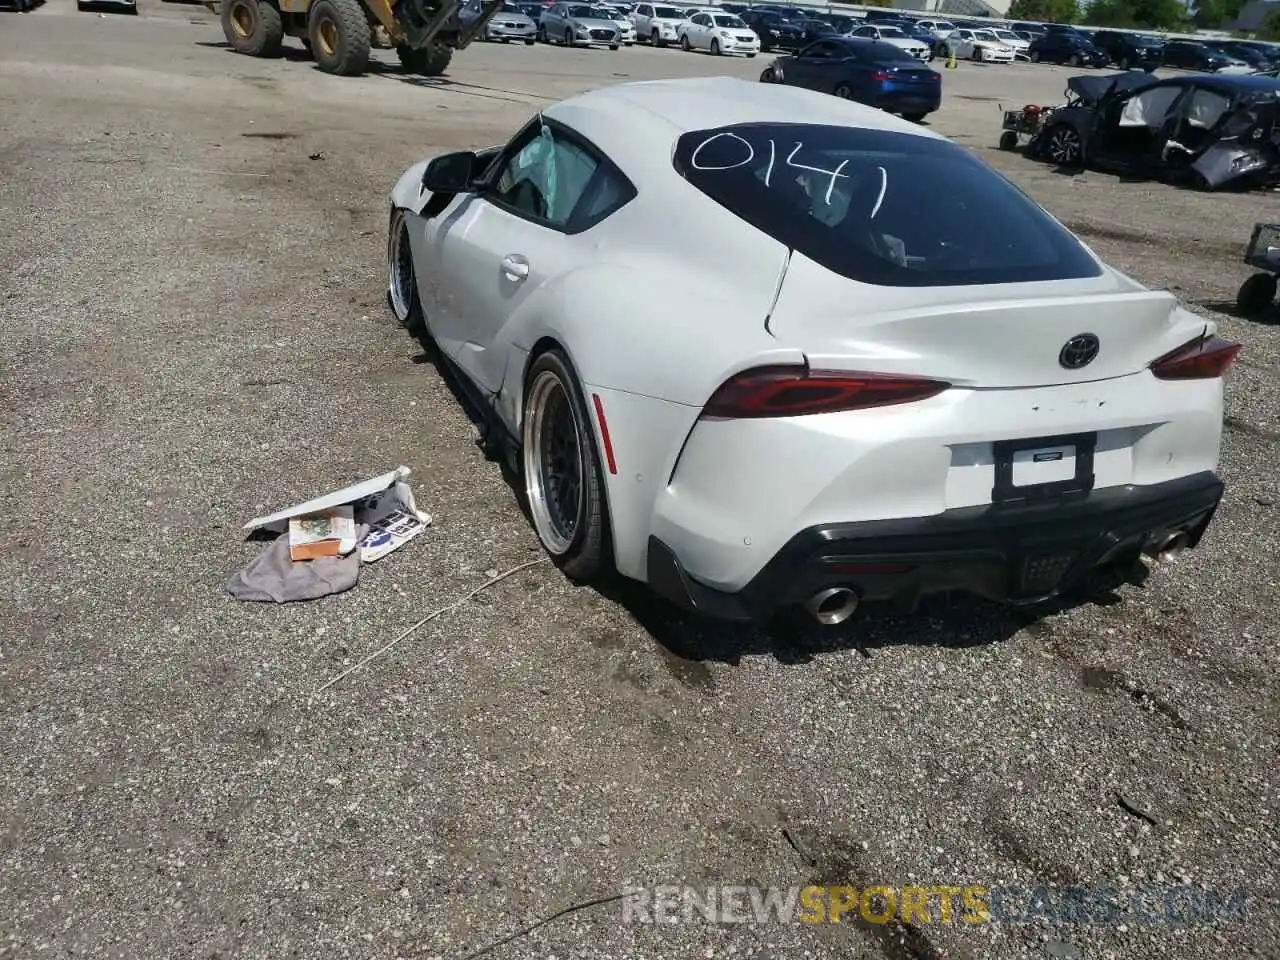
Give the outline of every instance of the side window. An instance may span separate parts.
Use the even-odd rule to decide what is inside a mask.
[[[591,152],[571,138],[550,127],[540,128],[534,123],[499,170],[488,192],[491,200],[517,214],[560,230],[585,229],[615,210],[634,196],[634,188],[608,165],[601,164]]]

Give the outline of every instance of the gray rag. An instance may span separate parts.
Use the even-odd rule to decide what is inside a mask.
[[[347,591],[357,584],[360,567],[360,547],[345,556],[294,562],[290,556],[288,535],[281,535],[244,569],[232,577],[227,585],[227,591],[238,600],[283,603],[315,599]],[[357,528],[357,543],[363,540],[368,531],[367,524]]]

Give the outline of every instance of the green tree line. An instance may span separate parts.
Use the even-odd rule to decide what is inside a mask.
[[[1197,29],[1216,29],[1235,20],[1247,0],[1198,0],[1190,10],[1179,0],[1093,0],[1082,5],[1075,0],[1014,0],[1007,16],[1014,20],[1075,24],[1114,28],[1130,28],[1178,31]],[[1273,13],[1261,33],[1261,39],[1280,40],[1280,13]]]

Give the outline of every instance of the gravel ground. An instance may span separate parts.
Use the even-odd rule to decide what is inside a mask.
[[[1202,548],[1113,597],[1030,622],[968,599],[931,603],[911,618],[874,613],[834,636],[761,635],[690,621],[628,589],[610,596],[572,587],[547,564],[510,577],[319,695],[318,686],[494,573],[540,555],[511,488],[472,443],[470,422],[445,383],[388,315],[382,280],[387,191],[405,165],[434,151],[499,143],[542,102],[620,79],[730,72],[752,78],[764,64],[644,49],[605,52],[477,45],[459,56],[448,81],[425,82],[386,68],[358,81],[325,77],[297,55],[273,62],[234,57],[204,9],[143,0],[139,18],[77,14],[69,0],[51,0],[37,12],[0,19],[0,419],[3,423],[0,675],[0,957],[459,957],[571,904],[616,894],[624,884],[1073,884],[1250,887],[1249,921],[1208,924],[624,925],[617,902],[580,910],[493,950],[493,958],[1055,958],[1276,956],[1280,951],[1276,680],[1280,327],[1243,322],[1224,311],[1247,271],[1238,261],[1254,220],[1280,220],[1278,195],[1203,195],[1091,173],[1069,178],[997,149],[999,103],[1055,102],[1067,74],[1050,67],[960,65],[933,126],[982,152],[1121,268],[1151,285],[1169,287],[1247,346],[1228,386],[1224,505]],[[357,590],[318,604],[276,608],[235,604],[224,581],[259,550],[239,533],[244,520],[404,463],[435,526],[425,537],[366,571]]]

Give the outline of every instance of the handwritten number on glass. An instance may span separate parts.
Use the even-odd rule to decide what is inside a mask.
[[[701,172],[722,172],[737,169],[751,163],[756,158],[756,150],[750,142],[736,133],[721,131],[710,136],[694,149],[690,157],[690,166]],[[824,201],[830,206],[836,180],[850,176],[842,172],[850,161],[844,160],[833,170],[816,167],[797,162],[795,158],[804,148],[803,143],[797,140],[784,162],[791,168],[825,176],[829,178]],[[739,158],[735,162],[716,164],[699,163],[699,156],[707,148],[720,139],[732,140],[736,145]],[[771,137],[768,141],[768,160],[763,179],[764,185],[770,188],[778,151],[775,142]]]

